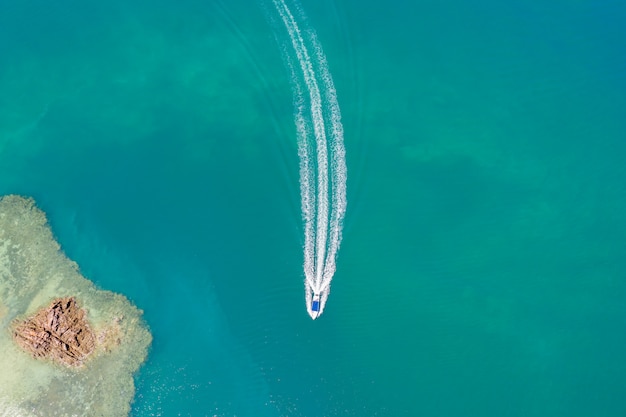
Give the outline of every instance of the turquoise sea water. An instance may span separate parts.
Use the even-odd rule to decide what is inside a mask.
[[[290,79],[270,20],[272,9],[254,1],[121,2],[8,0],[0,3],[0,194],[31,195],[49,216],[52,228],[67,255],[100,287],[127,295],[144,313],[155,339],[148,360],[138,374],[134,416],[625,416],[626,239],[626,56],[624,50],[626,6],[617,1],[497,2],[409,2],[303,1],[301,5],[325,50],[343,114],[348,168],[348,209],[337,269],[324,315],[312,322],[304,306],[298,166]]]

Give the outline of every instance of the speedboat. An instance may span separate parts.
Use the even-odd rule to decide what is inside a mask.
[[[311,315],[313,319],[317,318],[319,316],[320,312],[320,294],[318,293],[314,293],[313,296],[311,303]]]

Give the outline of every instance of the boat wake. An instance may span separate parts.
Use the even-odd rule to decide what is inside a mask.
[[[287,32],[289,39],[284,49],[284,54],[291,73],[298,147],[302,215],[304,224],[304,253],[305,297],[307,310],[312,319],[319,317],[323,311],[330,292],[330,285],[336,269],[336,260],[342,236],[342,225],[347,205],[346,194],[347,171],[340,110],[334,85],[321,45],[312,29],[301,31],[295,18],[284,0],[273,0],[274,5]],[[299,15],[303,16],[302,10],[297,10]]]

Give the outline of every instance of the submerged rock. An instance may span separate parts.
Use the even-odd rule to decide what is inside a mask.
[[[51,305],[38,311],[34,316],[17,324],[13,332],[15,341],[25,350],[38,358],[47,358],[70,367],[81,366],[88,357],[94,352],[96,345],[96,339],[85,316],[85,311],[79,308],[74,297],[55,299]]]
[[[80,274],[77,264],[66,257],[53,236],[44,213],[36,207],[33,200],[15,196],[0,197],[0,416],[40,417],[61,416],[94,416],[121,417],[128,416],[135,391],[133,375],[144,361],[151,341],[151,335],[142,318],[142,312],[130,303],[123,295],[99,289]]]

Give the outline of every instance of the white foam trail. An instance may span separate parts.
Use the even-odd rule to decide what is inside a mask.
[[[316,139],[317,161],[317,181],[316,244],[315,279],[316,285],[320,286],[323,276],[323,266],[325,262],[326,245],[328,230],[328,214],[329,210],[328,203],[328,156],[324,117],[322,111],[322,100],[315,73],[310,57],[300,30],[292,14],[283,0],[274,0],[274,5],[282,4],[282,11],[279,7],[279,13],[287,29],[303,73],[305,83],[309,92],[311,118],[313,123],[313,131]]]
[[[336,269],[336,258],[342,237],[342,227],[347,205],[346,193],[347,183],[347,168],[345,160],[345,149],[343,141],[343,127],[341,121],[341,114],[333,81],[327,64],[325,55],[315,33],[310,30],[310,36],[319,65],[330,116],[331,136],[332,174],[332,209],[330,223],[329,247],[323,274],[322,288],[328,287]]]
[[[304,248],[304,269],[306,281],[310,287],[315,285],[314,262],[314,256],[315,252],[314,243],[314,239],[315,233],[313,228],[315,215],[315,199],[314,188],[312,185],[314,174],[314,170],[309,156],[310,150],[310,144],[308,143],[309,129],[304,116],[305,104],[301,86],[290,59],[288,59],[294,93],[295,121],[297,133],[298,145],[298,153],[300,160],[300,165],[299,169],[300,177],[301,201],[302,213],[304,224],[305,241]]]
[[[303,35],[294,17],[284,0],[272,0],[288,33],[308,95],[309,113],[306,112],[306,100],[302,83],[296,72],[296,67],[286,53],[291,74],[294,93],[295,121],[298,138],[298,152],[300,159],[300,182],[302,211],[305,238],[304,247],[305,295],[307,302],[307,309],[312,318],[319,316],[323,311],[330,289],[330,283],[336,268],[335,262],[341,239],[341,230],[346,208],[346,168],[341,115],[334,85],[322,48],[314,32],[310,29]],[[312,312],[311,301],[314,293],[320,295],[320,308],[318,313]],[[307,47],[307,41],[315,54],[313,60]],[[319,90],[318,73],[324,91]],[[310,155],[315,153],[315,162]]]

